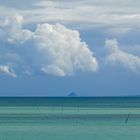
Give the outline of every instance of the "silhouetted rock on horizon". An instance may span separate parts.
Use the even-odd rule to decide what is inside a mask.
[[[71,92],[68,96],[69,97],[78,97],[78,96],[75,92]]]

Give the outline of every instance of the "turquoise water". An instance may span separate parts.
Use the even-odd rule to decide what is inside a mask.
[[[130,98],[132,97],[124,98],[42,98],[12,98],[0,98],[0,140],[140,140],[140,98]]]

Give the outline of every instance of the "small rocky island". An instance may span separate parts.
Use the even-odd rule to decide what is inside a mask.
[[[72,92],[68,94],[68,97],[78,97],[77,93],[73,92]]]

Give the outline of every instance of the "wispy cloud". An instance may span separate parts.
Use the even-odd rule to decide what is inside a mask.
[[[81,25],[82,23],[82,27],[93,26],[105,26],[109,28],[113,28],[117,29],[124,31],[124,29],[132,28],[138,26],[140,21],[140,11],[139,7],[140,3],[139,1],[129,0],[124,1],[118,0],[99,0],[101,1],[93,0],[74,0],[70,1],[62,0],[43,0],[35,1],[29,0],[30,2],[28,8],[20,8],[19,4],[16,6],[11,5],[11,9],[12,8],[17,11],[25,17],[24,23],[25,21],[26,25],[28,23],[49,22],[57,22],[65,24],[72,24],[76,26]],[[5,5],[5,11],[4,8],[0,10],[2,14],[3,13],[9,11],[9,4],[7,8]]]
[[[9,67],[11,66],[5,65],[0,65],[0,72],[3,73],[4,73],[13,77],[16,78],[17,76],[14,71]]]
[[[55,21],[64,23],[77,24],[75,23],[80,24],[88,26],[100,26],[121,27],[130,27],[137,26],[140,20],[140,12],[139,8],[140,2],[136,1],[128,0],[124,2],[120,0],[116,1],[117,0],[111,0],[113,1],[108,0],[104,1],[105,0],[98,1],[88,0],[66,1],[60,0],[56,1],[54,0],[52,1],[48,0],[46,1],[42,0],[35,3],[33,9],[28,11],[23,11],[23,12],[27,17],[27,21],[33,22],[40,21],[44,22],[45,21]],[[29,18],[28,14],[33,14],[32,18]]]

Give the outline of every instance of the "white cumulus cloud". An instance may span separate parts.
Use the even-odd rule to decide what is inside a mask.
[[[106,40],[105,45],[105,47],[107,51],[107,56],[105,58],[105,62],[108,64],[118,66],[122,66],[127,69],[133,72],[135,72],[139,73],[140,71],[140,57],[123,51],[118,47],[118,43],[117,40],[113,39],[114,40]]]
[[[81,40],[80,36],[78,31],[69,29],[64,26],[60,24],[50,24],[46,23],[42,24],[38,24],[38,25],[35,31],[32,31],[28,29],[23,29],[22,25],[23,17],[19,15],[14,15],[13,17],[9,17],[0,20],[0,44],[1,42],[0,51],[0,64],[7,64],[19,73],[35,73],[37,72],[47,74],[51,74],[57,76],[63,76],[72,75],[79,71],[91,71],[93,72],[97,70],[98,66],[96,59],[86,43]],[[7,73],[12,72],[8,66],[7,68]]]

